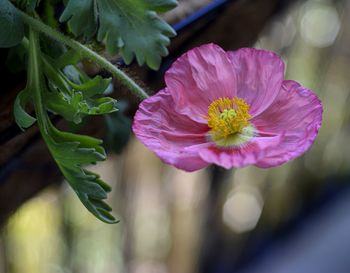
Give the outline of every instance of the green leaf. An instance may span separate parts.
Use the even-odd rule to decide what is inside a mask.
[[[24,109],[25,106],[30,98],[29,96],[29,92],[25,89],[24,88],[17,96],[14,105],[14,114],[15,120],[18,126],[23,130],[30,127],[31,126],[35,123],[36,119],[29,115]]]
[[[45,99],[47,108],[54,112],[59,114],[67,120],[79,124],[85,116],[90,115],[98,115],[110,113],[117,111],[116,108],[116,104],[114,99],[110,98],[89,99],[85,100],[81,92],[75,92],[70,96],[65,96],[62,92],[56,91],[52,91],[51,93],[47,93]]]
[[[110,113],[117,111],[116,106],[116,102],[114,99],[106,97],[100,97],[111,83],[111,79],[105,79],[99,76],[91,79],[82,72],[73,66],[69,66],[68,76],[56,67],[55,62],[48,57],[43,55],[44,73],[49,82],[49,89],[44,94],[43,101],[48,109],[60,115],[69,121],[72,121],[77,124],[81,122],[84,117],[88,115],[98,115]]]
[[[67,50],[66,49],[64,45],[58,41],[47,36],[41,36],[40,39],[40,43],[41,49],[44,54],[49,56],[54,59],[56,59],[63,55]]]
[[[173,0],[151,0],[153,1],[149,1],[146,3],[144,4],[148,5],[148,8],[157,12],[165,12],[174,8],[177,6],[177,1]]]
[[[24,26],[19,14],[14,6],[7,0],[0,0],[0,48],[7,48],[12,47],[20,43],[24,36]]]
[[[24,9],[28,12],[31,12],[35,10],[35,9],[39,4],[40,0],[16,0],[17,5],[23,9]]]
[[[39,128],[43,138],[51,154],[68,182],[87,209],[99,219],[107,223],[117,223],[115,219],[110,213],[111,209],[104,201],[107,197],[107,193],[112,189],[95,174],[83,168],[88,164],[95,164],[99,161],[105,160],[106,156],[101,140],[87,136],[79,135],[60,131],[54,127],[49,118],[44,100],[49,92],[49,84],[54,85],[55,80],[59,82],[55,88],[60,88],[66,92],[72,91],[72,95],[76,92],[69,89],[69,84],[64,77],[64,74],[55,67],[49,67],[47,57],[41,52],[37,33],[30,28],[29,35],[28,79],[26,89],[33,102]]]
[[[51,153],[65,177],[87,209],[99,219],[107,223],[115,223],[116,221],[114,217],[109,213],[112,209],[102,200],[107,198],[107,193],[111,190],[109,185],[102,181],[97,174],[86,170],[82,168],[82,165],[90,164],[94,164],[98,161],[105,160],[106,156],[104,150],[101,145],[102,141],[98,139],[80,135],[58,131],[48,120],[48,130],[45,139]]]
[[[111,83],[111,78],[109,78],[105,79],[100,76],[96,76],[95,78],[86,80],[80,84],[77,84],[73,82],[68,81],[70,85],[73,89],[82,91],[83,93],[84,98],[88,98],[92,97],[96,95],[102,95],[109,86]]]
[[[78,63],[79,63],[82,58],[77,52],[77,51],[71,49],[67,51],[55,60],[56,66],[58,69],[62,69],[69,65],[73,64],[74,65]]]
[[[170,42],[169,38],[176,34],[174,30],[165,22],[157,16],[156,12],[162,12],[171,9],[176,5],[176,1],[172,0],[151,0],[147,1],[141,0],[100,0],[96,1],[90,0],[85,1],[81,0],[69,0],[67,5],[60,19],[62,21],[69,21],[69,25],[73,33],[77,36],[83,35],[84,37],[91,38],[97,30],[97,40],[106,42],[107,50],[111,53],[120,52],[125,62],[129,65],[135,56],[139,65],[146,64],[153,69],[158,70],[162,56],[166,56],[169,53],[166,47]]]
[[[83,35],[87,39],[91,39],[96,32],[98,24],[97,17],[97,12],[96,5],[95,1],[91,0],[70,0],[60,18],[60,21],[63,22],[69,20],[69,26],[73,34],[77,36]]]

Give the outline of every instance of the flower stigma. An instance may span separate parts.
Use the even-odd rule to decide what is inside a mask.
[[[252,118],[249,113],[249,106],[244,99],[236,97],[234,98],[219,98],[211,103],[208,108],[208,117],[207,115],[208,127],[211,129],[208,133],[210,140],[220,147],[232,147],[241,146],[247,143],[251,139],[253,138],[255,129],[253,125],[248,121]]]

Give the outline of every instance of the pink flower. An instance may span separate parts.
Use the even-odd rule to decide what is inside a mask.
[[[227,53],[215,44],[207,44],[191,50],[179,58],[165,74],[166,87],[153,96],[142,102],[134,118],[133,130],[138,139],[165,162],[183,170],[192,171],[203,168],[213,163],[225,168],[242,167],[253,164],[259,167],[266,168],[280,165],[303,154],[314,142],[322,121],[322,104],[314,93],[294,81],[284,79],[284,64],[280,57],[272,52],[250,48],[246,48]]]

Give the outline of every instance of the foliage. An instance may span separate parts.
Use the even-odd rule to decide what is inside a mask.
[[[24,130],[36,123],[49,150],[65,178],[88,210],[105,223],[116,223],[115,218],[110,214],[111,208],[105,203],[110,187],[96,174],[84,169],[85,165],[92,164],[105,159],[106,155],[101,140],[86,136],[60,131],[52,124],[48,113],[59,115],[68,121],[78,124],[87,116],[112,114],[106,117],[107,127],[111,134],[107,139],[118,152],[128,139],[130,131],[130,121],[117,112],[116,100],[105,96],[105,91],[111,89],[111,79],[98,76],[91,78],[82,71],[79,64],[84,58],[88,58],[108,70],[133,92],[143,98],[147,95],[132,79],[90,48],[57,31],[60,24],[67,22],[67,30],[77,38],[104,44],[109,53],[120,53],[128,65],[135,56],[139,65],[147,64],[151,69],[158,69],[162,57],[168,54],[166,47],[169,43],[169,37],[175,35],[175,31],[156,14],[173,8],[177,2],[173,0],[63,0],[0,0],[0,48],[10,48],[7,63],[11,71],[16,72],[27,69],[27,85],[18,95],[14,103],[14,116],[19,127]],[[57,20],[56,7],[60,7],[64,10]],[[34,107],[35,117],[30,110]]]
[[[93,98],[104,91],[109,84],[109,80],[105,80],[98,77],[91,79],[87,77],[79,77],[80,83],[76,84],[69,80],[65,74],[52,64],[55,63],[41,52],[37,34],[31,30],[29,44],[28,69],[28,79],[26,88],[17,97],[14,109],[16,121],[21,128],[26,128],[32,125],[35,120],[23,109],[29,101],[33,103],[39,128],[43,138],[61,171],[82,202],[96,217],[105,222],[110,223],[116,222],[114,218],[110,213],[111,209],[103,200],[107,197],[110,187],[100,179],[98,175],[83,169],[82,166],[88,164],[94,164],[98,161],[104,160],[106,156],[102,145],[102,141],[94,138],[60,131],[53,126],[47,114],[47,110],[54,111],[62,115],[65,119],[80,122],[82,116],[99,113],[110,113],[116,111],[114,99],[108,98]]]
[[[24,27],[20,17],[15,7],[7,0],[0,0],[0,48],[6,48],[11,47],[17,45],[22,39],[24,35]]]
[[[160,64],[161,56],[166,56],[168,53],[166,46],[170,42],[168,37],[174,36],[175,32],[170,26],[158,17],[155,11],[165,11],[174,7],[177,3],[172,0],[153,0],[149,1],[139,0],[101,0],[97,1],[91,0],[69,0],[67,4],[66,8],[60,18],[61,21],[69,21],[70,28],[74,35],[78,36],[82,35],[86,38],[89,39],[97,33],[97,38],[99,42],[105,40],[107,48],[111,53],[115,53],[119,51],[128,65],[131,62],[135,53],[139,65],[145,64],[154,69],[158,69]]]

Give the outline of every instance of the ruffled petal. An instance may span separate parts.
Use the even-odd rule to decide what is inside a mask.
[[[311,91],[305,88],[296,82],[291,80],[284,81],[279,95],[268,109],[263,113],[251,121],[256,128],[259,135],[270,136],[279,135],[283,137],[280,145],[270,148],[264,157],[259,160],[256,165],[264,168],[276,166],[282,164],[299,156],[305,152],[313,143],[316,137],[322,122],[322,105],[318,97]]]
[[[165,89],[159,92],[155,95],[145,100],[140,104],[139,109],[135,115],[132,129],[139,140],[147,147],[151,150],[166,163],[173,165],[178,168],[188,171],[194,171],[208,166],[208,163],[199,157],[197,149],[191,149],[187,152],[186,148],[194,147],[199,144],[206,142],[205,135],[207,130],[207,126],[197,123],[186,116],[177,113],[174,109],[174,102],[169,92]]]
[[[177,110],[182,114],[186,115],[197,122],[206,123],[204,118],[207,114],[208,107],[210,103],[220,97],[227,97],[231,98],[236,96],[236,81],[234,72],[229,58],[226,52],[218,46],[213,44],[208,44],[192,49],[178,59],[174,63],[165,75],[165,80],[167,87],[173,98]]]
[[[284,71],[284,65],[280,57],[271,52],[254,49],[243,49],[233,52],[226,53],[218,46],[210,44],[193,49],[179,58],[167,72],[165,78],[167,88],[142,102],[134,118],[133,129],[135,134],[142,143],[153,151],[165,162],[183,170],[192,171],[203,168],[213,163],[228,169],[234,167],[238,168],[254,164],[262,168],[277,166],[302,154],[311,146],[315,139],[322,122],[322,106],[317,96],[294,81],[283,81]],[[249,113],[252,117],[251,126],[254,130],[254,136],[243,144],[228,148],[219,147],[214,142],[210,141],[208,122],[206,118],[209,105],[217,98],[229,98],[238,97],[243,98],[250,106]]]
[[[280,57],[273,52],[251,48],[244,48],[232,52],[228,52],[233,66],[234,73],[236,74],[237,86],[237,96],[246,100],[246,101],[250,106],[250,113],[253,117],[259,114],[269,107],[277,96],[282,84],[284,77],[284,64]]]
[[[260,159],[264,157],[268,149],[271,147],[279,145],[281,141],[281,136],[272,136],[270,137],[256,137],[249,143],[241,147],[235,148],[225,148],[225,149],[217,147],[212,144],[208,145],[200,150],[199,154],[202,159],[206,161],[223,167],[227,169],[233,168],[239,168],[254,164],[256,164]]]

